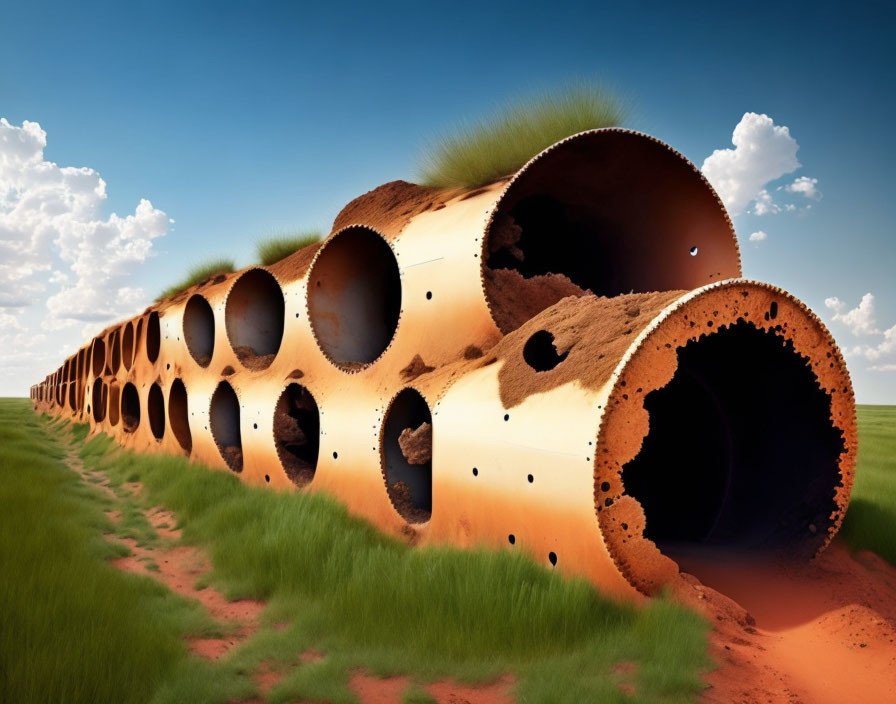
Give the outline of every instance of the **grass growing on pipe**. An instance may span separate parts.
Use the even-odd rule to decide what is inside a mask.
[[[183,279],[177,283],[163,290],[156,299],[156,302],[170,297],[197,284],[201,283],[219,274],[233,272],[236,268],[234,261],[227,258],[219,258],[199,264],[191,268]]]
[[[317,231],[304,231],[293,233],[287,233],[259,241],[256,246],[257,259],[261,265],[268,266],[280,261],[301,249],[321,240],[321,233]]]
[[[527,102],[518,102],[503,109],[490,119],[465,124],[433,141],[424,152],[421,166],[422,184],[429,186],[447,188],[476,188],[513,174],[535,155],[560,140],[585,130],[622,125],[627,115],[627,109],[605,88],[582,84],[539,96]]]

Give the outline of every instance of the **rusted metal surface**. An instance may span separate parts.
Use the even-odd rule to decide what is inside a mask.
[[[676,568],[665,549],[682,536],[666,523],[665,495],[695,515],[686,537],[693,541],[768,542],[817,552],[838,529],[852,483],[856,446],[853,394],[843,359],[821,322],[788,294],[765,284],[740,279],[739,251],[727,214],[698,171],[678,153],[650,137],[621,130],[600,130],[571,137],[534,158],[512,178],[471,192],[436,192],[411,186],[373,191],[346,208],[325,243],[275,264],[217,276],[102,332],[31,390],[35,408],[88,423],[134,451],[178,454],[240,476],[247,483],[331,493],[384,530],[423,543],[482,544],[529,552],[545,565],[587,577],[610,591],[631,596],[653,593]],[[789,421],[811,461],[794,463],[792,481],[771,475],[790,472],[758,438],[785,439]],[[730,530],[752,499],[769,508],[740,535]],[[749,413],[739,411],[730,399],[740,392],[754,401]],[[756,378],[751,388],[740,388],[728,379]],[[796,423],[775,414],[777,406],[789,408]],[[701,420],[692,427],[678,425],[689,413]],[[571,285],[581,296],[555,299]],[[718,371],[718,358],[731,359],[731,370]],[[762,447],[767,456],[757,458],[747,447]],[[750,494],[751,476],[763,487]],[[559,217],[556,232],[544,226]]]

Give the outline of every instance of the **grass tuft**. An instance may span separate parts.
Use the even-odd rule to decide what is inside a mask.
[[[156,299],[157,302],[170,297],[178,293],[204,281],[218,274],[234,272],[236,268],[233,260],[226,258],[221,258],[202,263],[191,268],[183,279],[176,284],[169,287],[162,291]]]
[[[541,95],[533,100],[510,105],[489,120],[462,125],[455,132],[441,136],[428,146],[422,158],[422,181],[424,185],[445,188],[476,188],[513,174],[531,158],[549,146],[569,136],[586,130],[621,125],[627,114],[626,108],[605,88],[583,84],[572,86],[560,91]]]
[[[317,231],[305,231],[289,234],[278,235],[258,242],[256,250],[259,263],[265,266],[271,265],[287,257],[299,250],[316,242],[321,239],[321,233]]]

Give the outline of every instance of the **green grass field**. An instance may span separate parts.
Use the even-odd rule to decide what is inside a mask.
[[[872,550],[896,566],[896,406],[858,406],[859,448],[858,469],[849,508],[840,533],[853,550],[865,549]]]
[[[235,476],[189,464],[181,457],[137,456],[100,437],[84,442],[87,429],[33,415],[26,399],[0,399],[0,603],[0,702],[236,702],[258,694],[250,675],[264,662],[288,673],[268,694],[268,702],[316,701],[357,702],[346,683],[353,669],[363,668],[376,675],[407,674],[415,681],[403,695],[404,702],[431,702],[421,685],[446,676],[475,683],[509,672],[517,677],[515,693],[518,702],[693,702],[702,688],[700,673],[712,666],[706,655],[708,625],[691,612],[660,597],[641,609],[612,601],[581,580],[564,580],[518,554],[408,547],[381,534],[365,522],[349,516],[339,503],[320,495],[276,493],[243,485]],[[107,562],[128,549],[102,538],[108,532],[150,544],[159,539],[141,511],[159,504],[175,513],[185,542],[203,547],[214,568],[204,579],[231,598],[254,597],[268,603],[258,633],[216,663],[191,655],[183,642],[187,636],[225,634],[227,625],[214,623],[198,604],[173,594],[149,578],[119,572]],[[843,535],[854,549],[869,548],[894,560],[892,534],[896,519],[896,407],[864,407],[860,408],[861,465]],[[108,476],[117,499],[105,495],[66,466],[65,452],[78,452],[86,467]],[[327,656],[320,662],[301,663],[298,656],[311,648]],[[115,504],[123,513],[115,525],[103,513]],[[144,490],[135,497],[122,486],[137,480]],[[619,682],[634,684],[635,696],[623,693]],[[632,672],[621,676],[615,665],[634,664]]]

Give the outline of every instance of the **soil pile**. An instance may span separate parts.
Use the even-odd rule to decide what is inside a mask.
[[[492,316],[496,324],[505,335],[517,329],[534,316],[563,299],[572,296],[577,297],[589,295],[590,291],[583,289],[575,284],[563,274],[548,273],[527,278],[514,269],[496,269],[486,268],[484,271],[486,291]]]
[[[276,406],[274,420],[274,435],[277,452],[286,473],[292,482],[301,488],[313,479],[316,467],[319,445],[319,419],[317,406],[307,390],[292,384],[282,395]]]
[[[419,214],[438,207],[450,197],[450,192],[397,180],[383,185],[358,197],[345,206],[335,219],[332,231],[337,231],[350,225],[365,225],[378,230],[388,239],[394,238],[411,218]]]
[[[424,465],[432,459],[432,427],[430,423],[424,422],[417,429],[405,428],[399,435],[398,442],[403,455],[408,463],[412,465]]]
[[[281,260],[269,266],[268,269],[277,279],[282,284],[283,284],[303,278],[307,272],[317,252],[323,244],[323,241],[319,241],[302,248]]]
[[[411,381],[424,374],[434,371],[435,368],[427,365],[419,354],[417,353],[406,367],[401,370],[400,374],[403,380],[407,382]]]
[[[243,467],[243,453],[240,446],[233,445],[226,446],[221,450],[224,460],[232,470],[236,472],[241,472]]]
[[[391,502],[398,512],[402,516],[410,523],[423,523],[429,520],[431,515],[430,511],[415,506],[412,499],[410,489],[403,481],[399,481],[389,486],[388,491]]]
[[[233,349],[239,360],[247,369],[254,370],[260,370],[267,369],[272,363],[276,356],[275,354],[259,355],[249,346],[239,346]]]

